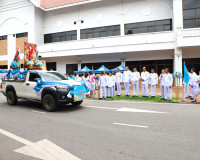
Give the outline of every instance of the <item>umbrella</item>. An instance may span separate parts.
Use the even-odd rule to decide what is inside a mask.
[[[84,68],[78,71],[73,72],[76,74],[80,74],[87,73],[91,71],[86,65]]]
[[[100,74],[102,72],[109,72],[111,70],[108,70],[103,64],[100,68],[94,71],[95,74]]]
[[[120,71],[120,72],[124,72],[125,71],[125,67],[122,65],[121,65],[117,67],[111,70],[111,71],[116,72],[117,72],[118,67]]]

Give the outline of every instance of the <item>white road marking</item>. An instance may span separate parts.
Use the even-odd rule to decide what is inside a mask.
[[[23,154],[29,156],[44,160],[81,160],[70,153],[46,139],[43,140],[35,143],[32,142],[15,135],[2,129],[0,129],[0,134],[2,134],[19,142],[25,145],[27,145],[26,146],[15,150],[15,152]]]
[[[137,109],[131,108],[113,108],[107,107],[93,106],[84,106],[87,108],[93,108],[102,109],[115,110],[119,112],[129,112],[144,113],[154,113],[167,114],[167,112],[152,111],[148,110]]]
[[[115,125],[126,126],[131,127],[142,128],[146,128],[146,129],[150,127],[146,126],[138,125],[127,124],[119,123],[112,123]]]
[[[35,113],[46,114],[46,112],[34,111],[36,110],[30,110],[30,111]]]
[[[116,111],[125,112],[130,112],[143,113],[153,113],[166,114],[167,112],[151,111],[149,110],[145,110],[130,108],[121,108]]]
[[[29,141],[20,137],[13,134],[2,129],[0,129],[0,133],[8,137],[21,143],[25,145],[29,145],[33,143]]]
[[[120,108],[115,108],[107,107],[93,106],[83,106],[87,108],[92,108],[103,109],[116,110]]]

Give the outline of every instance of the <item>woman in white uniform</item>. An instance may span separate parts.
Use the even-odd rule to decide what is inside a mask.
[[[196,86],[195,87],[195,96],[193,101],[191,102],[197,102],[198,95],[200,94],[200,72],[199,70],[199,75],[195,77]]]

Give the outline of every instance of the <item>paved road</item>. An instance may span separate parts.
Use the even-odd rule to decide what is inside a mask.
[[[8,106],[5,98],[0,92],[0,129],[2,129],[32,142],[37,142],[46,139],[59,146],[82,160],[199,160],[200,154],[200,105],[176,104],[149,103],[131,102],[86,101],[79,107],[74,107],[70,105],[62,106],[59,111],[52,113],[45,112],[40,104],[31,102],[20,101],[17,106]],[[14,152],[15,150],[25,146],[25,145],[0,133],[0,160],[36,160],[38,159]],[[157,111],[155,112],[148,112],[150,111]]]

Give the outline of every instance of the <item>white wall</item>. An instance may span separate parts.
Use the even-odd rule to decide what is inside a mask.
[[[132,23],[144,21],[148,21],[166,19],[172,19],[172,4],[171,0],[146,0],[142,1],[136,0],[124,0],[122,4],[122,0],[107,0],[105,1],[101,1],[93,3],[67,8],[46,12],[44,16],[44,33],[52,33],[73,30],[79,28],[79,29],[96,27],[114,25],[124,23]],[[75,21],[79,21],[84,19],[84,23],[75,25],[74,24]]]

